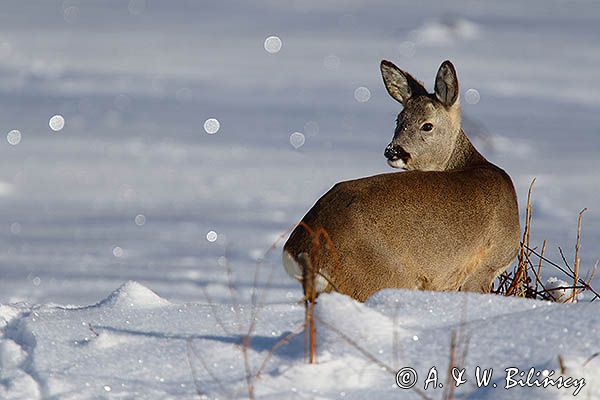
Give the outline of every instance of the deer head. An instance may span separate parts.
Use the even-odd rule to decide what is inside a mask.
[[[381,61],[381,71],[386,89],[391,96],[403,105],[403,109],[399,114],[396,121],[396,127],[392,141],[386,148],[384,154],[390,166],[407,170],[440,171],[447,169],[448,162],[456,146],[461,128],[461,114],[459,100],[459,85],[455,69],[450,61],[444,61],[439,68],[435,81],[435,89],[433,94],[428,93],[424,86],[409,74],[403,71],[391,62],[385,60]]]

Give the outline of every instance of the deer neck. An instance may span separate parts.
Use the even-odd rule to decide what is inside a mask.
[[[461,169],[464,168],[477,165],[481,165],[489,163],[476,149],[461,128],[460,128],[454,147],[445,165],[445,170]]]

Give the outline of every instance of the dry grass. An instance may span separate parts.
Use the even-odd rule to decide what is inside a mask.
[[[454,375],[453,371],[455,368],[459,370],[463,368],[466,363],[466,359],[468,352],[468,348],[470,340],[470,336],[465,331],[465,322],[467,318],[467,302],[465,297],[463,304],[462,311],[461,320],[457,330],[454,330],[451,335],[450,345],[449,360],[447,372],[447,379],[442,398],[444,400],[455,400],[455,395],[456,383],[454,379]]]
[[[531,198],[533,186],[535,182],[535,177],[531,183],[529,188],[526,206],[525,225],[520,250],[518,256],[518,261],[516,269],[514,273],[514,277],[511,283],[506,290],[506,296],[515,295],[523,297],[525,294],[525,286],[528,282],[528,262],[530,254],[529,248],[530,243],[531,221],[532,215]]]
[[[533,179],[529,188],[525,212],[525,225],[516,264],[512,271],[503,272],[498,278],[492,292],[500,295],[531,298],[552,301],[575,302],[582,293],[588,291],[592,296],[591,301],[595,301],[600,295],[590,284],[596,272],[598,264],[597,260],[590,273],[584,280],[580,275],[580,263],[581,229],[585,208],[579,213],[573,267],[569,264],[560,247],[558,248],[562,257],[562,265],[548,259],[545,254],[548,243],[544,240],[540,251],[531,244],[532,222],[532,195],[535,179]],[[550,287],[541,280],[542,269],[546,266],[559,273],[565,280],[570,280],[572,284]],[[558,295],[562,293],[569,293],[568,297]]]
[[[455,400],[455,394],[456,384],[454,380],[454,370],[461,370],[465,364],[468,351],[469,337],[464,335],[462,327],[458,330],[452,332],[451,336],[449,358],[447,373],[447,378],[442,397],[443,400]]]
[[[574,269],[573,273],[574,277],[573,282],[573,286],[574,288],[578,285],[579,275],[580,255],[579,257],[580,246],[581,230],[581,226],[583,214],[588,208],[584,208],[579,214],[578,223],[577,233],[577,237],[575,249],[575,254]],[[573,289],[573,294],[570,300],[575,302],[577,297],[577,291]]]
[[[337,291],[338,291],[334,284],[324,275],[318,269],[318,258],[322,250],[330,252],[337,265],[341,263],[335,247],[328,233],[324,228],[320,227],[313,229],[303,221],[297,225],[304,229],[311,239],[311,251],[309,257],[304,253],[299,256],[303,269],[303,273],[302,284],[304,296],[303,300],[305,307],[305,353],[309,364],[316,363],[317,341],[317,332],[315,314],[316,302],[317,298],[316,283],[317,277],[322,277]]]

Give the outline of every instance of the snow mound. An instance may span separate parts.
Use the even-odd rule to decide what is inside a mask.
[[[427,21],[419,28],[411,33],[411,37],[417,44],[426,45],[440,45],[451,44],[456,42],[476,39],[480,37],[481,33],[481,29],[479,25],[471,21],[462,18],[446,16],[440,19]]]
[[[19,345],[15,342],[8,339],[0,341],[0,365],[4,368],[18,367],[25,360],[26,354]]]
[[[572,284],[570,284],[556,277],[549,277],[544,286],[547,291],[551,294],[555,301],[563,303],[565,302],[569,302],[573,300],[573,289],[571,288]]]
[[[165,306],[171,304],[169,301],[161,297],[153,291],[135,281],[128,281],[113,292],[105,299],[96,304],[95,306],[105,306],[121,308],[125,308],[129,307],[134,308],[149,308]]]
[[[0,181],[0,196],[8,196],[13,194],[15,190],[15,189],[14,185],[8,182]]]
[[[92,340],[84,341],[83,344],[92,345],[99,349],[107,349],[116,347],[124,345],[132,342],[135,340],[129,335],[125,334],[121,334],[110,332],[100,331],[97,337],[93,338]]]
[[[408,333],[397,324],[398,311],[394,300],[390,301],[386,308],[391,310],[391,315],[386,315],[380,308],[379,310],[367,303],[363,304],[345,295],[334,293],[329,293],[321,296],[318,301],[317,317],[321,323],[334,325],[336,330],[351,333],[354,338],[358,340],[365,338],[378,339],[387,338],[390,332],[394,332],[402,337],[407,337]],[[333,332],[332,337],[338,336]],[[363,321],[369,321],[367,325]]]
[[[20,311],[18,308],[8,305],[0,305],[0,329],[1,329],[7,326],[11,320],[19,315]]]

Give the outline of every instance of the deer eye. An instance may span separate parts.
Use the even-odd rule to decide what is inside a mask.
[[[429,132],[430,131],[433,129],[433,125],[430,123],[426,123],[421,126],[421,130]]]

